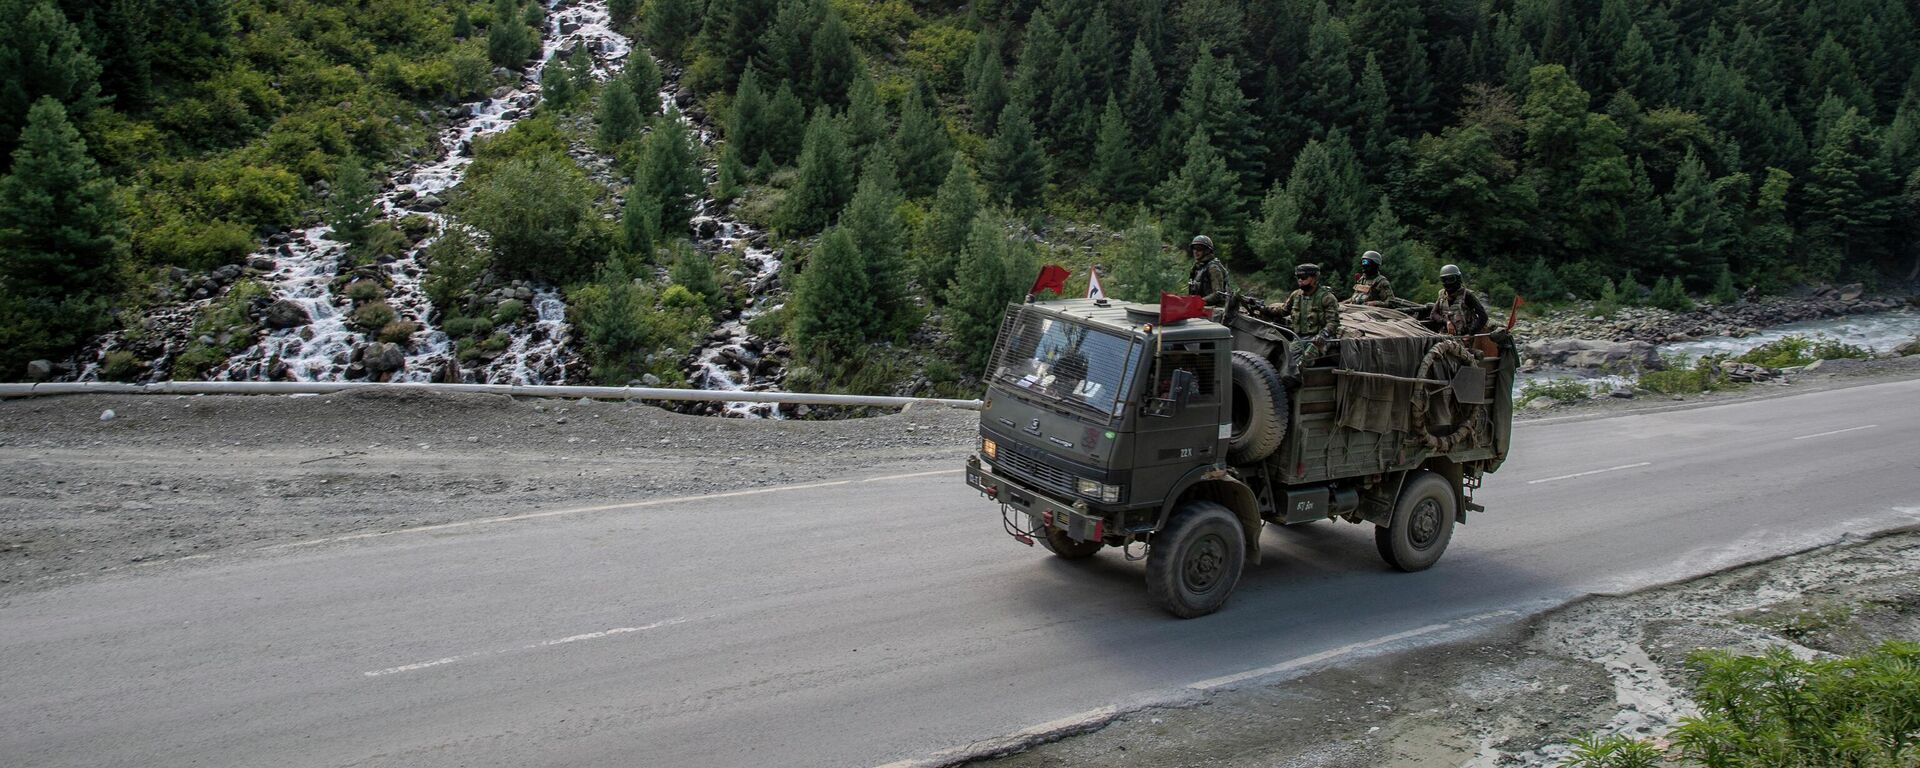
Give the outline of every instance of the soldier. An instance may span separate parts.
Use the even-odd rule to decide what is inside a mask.
[[[1198,235],[1191,240],[1190,251],[1194,264],[1188,286],[1188,295],[1204,297],[1204,303],[1210,307],[1226,306],[1230,293],[1228,270],[1214,255],[1213,241],[1207,235]]]
[[[1290,387],[1298,387],[1299,373],[1308,352],[1319,341],[1338,337],[1340,328],[1339,302],[1335,299],[1331,291],[1318,284],[1319,267],[1315,264],[1303,263],[1295,268],[1297,288],[1287,298],[1266,308],[1269,313],[1286,318],[1296,335],[1296,340],[1289,345],[1289,362],[1283,374],[1283,382]]]
[[[1462,271],[1455,265],[1447,264],[1440,271],[1442,286],[1432,310],[1430,322],[1450,335],[1471,335],[1484,332],[1488,323],[1488,314],[1481,300],[1471,291],[1464,288]]]
[[[1380,265],[1381,253],[1369,249],[1360,259],[1361,272],[1356,278],[1352,295],[1347,299],[1347,303],[1358,305],[1383,307],[1390,306],[1394,296],[1389,279],[1380,273]]]

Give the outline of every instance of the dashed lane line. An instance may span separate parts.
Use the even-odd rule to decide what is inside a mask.
[[[517,647],[484,651],[435,659],[376,670],[362,672],[363,676],[371,678],[416,671],[450,664],[519,651],[538,650],[573,643],[644,631],[685,623],[689,620],[685,618],[675,618],[635,627],[619,627],[539,642]]]
[[[1650,466],[1653,462],[1637,462],[1639,463],[1628,464],[1605,468],[1527,481],[1529,485],[1556,481],[1642,467]]]
[[[1866,425],[1794,437],[1792,440],[1801,440],[1834,435],[1875,428],[1880,425],[1875,424]]]

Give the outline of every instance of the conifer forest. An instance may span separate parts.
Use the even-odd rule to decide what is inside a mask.
[[[780,387],[797,390],[962,392],[979,372],[1006,302],[1020,299],[1041,263],[1067,265],[1075,296],[1096,263],[1111,296],[1144,301],[1186,287],[1189,238],[1210,235],[1243,292],[1276,293],[1300,261],[1350,273],[1363,250],[1378,250],[1399,294],[1427,301],[1442,264],[1458,264],[1491,305],[1637,301],[1658,291],[1707,300],[1835,282],[1898,283],[1920,274],[1920,10],[1912,0],[924,0],[0,0],[0,379],[23,380],[33,360],[67,360],[105,379],[302,378],[317,374],[285,363],[320,347],[327,334],[258,351],[268,337],[291,334],[314,311],[283,306],[267,264],[296,234],[324,226],[343,357],[365,375],[487,381],[488,365],[552,338],[540,380],[706,386],[692,360],[731,321],[747,355],[781,358]],[[504,128],[450,148],[441,131],[464,107],[523,86],[538,95]],[[426,205],[392,198],[407,169],[446,156],[471,157],[457,183]],[[589,4],[631,48],[549,45],[567,8]],[[187,306],[169,343],[151,317],[164,306]],[[429,348],[445,362],[415,371]]]

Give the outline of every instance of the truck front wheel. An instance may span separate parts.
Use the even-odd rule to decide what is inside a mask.
[[[1066,560],[1079,560],[1092,557],[1104,547],[1104,543],[1100,541],[1080,541],[1072,538],[1065,532],[1048,526],[1042,538],[1043,545],[1057,556]]]
[[[1188,502],[1174,512],[1165,528],[1154,535],[1150,543],[1146,574],[1149,595],[1171,613],[1182,618],[1193,618],[1209,614],[1222,607],[1237,585],[1245,559],[1245,541],[1240,523],[1231,511],[1218,503],[1197,500]]]
[[[1412,572],[1428,569],[1439,560],[1449,543],[1457,511],[1455,491],[1444,477],[1428,472],[1422,472],[1402,489],[1389,525],[1376,527],[1376,548],[1385,562],[1401,571]]]

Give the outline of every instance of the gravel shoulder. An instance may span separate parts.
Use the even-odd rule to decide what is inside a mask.
[[[501,395],[351,394],[308,397],[238,396],[65,396],[0,401],[0,594],[0,598],[136,567],[304,539],[520,513],[577,503],[639,500],[833,479],[956,468],[969,449],[978,416],[970,411],[935,408],[850,420],[759,422],[683,415],[640,403],[515,399]]]

